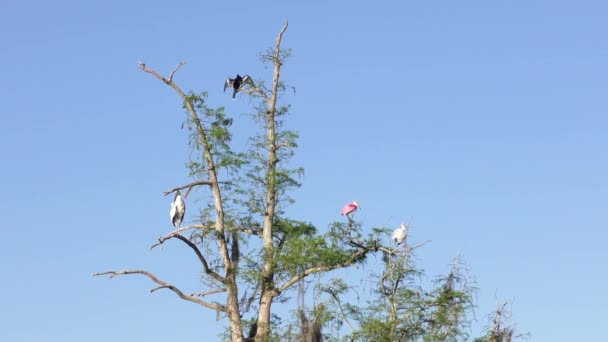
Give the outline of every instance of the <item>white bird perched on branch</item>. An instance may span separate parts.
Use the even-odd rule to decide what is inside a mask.
[[[406,239],[407,237],[407,230],[408,226],[403,223],[402,223],[400,228],[395,229],[395,230],[392,235],[391,239],[398,245],[402,244]]]
[[[185,203],[183,199],[179,190],[177,190],[173,201],[171,205],[170,216],[172,224],[178,229],[183,219],[185,212]]]

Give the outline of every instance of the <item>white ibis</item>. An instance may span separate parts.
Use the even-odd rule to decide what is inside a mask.
[[[250,76],[246,75],[242,76],[242,77],[238,74],[237,73],[236,78],[232,79],[233,78],[228,77],[224,85],[224,93],[227,88],[232,88],[234,89],[232,99],[235,99],[236,94],[245,83],[249,84],[253,87],[255,87],[253,81]]]
[[[358,201],[356,200],[346,205],[342,208],[341,213],[342,216],[346,215],[348,218],[348,214],[350,214],[354,212],[359,208]]]
[[[402,223],[400,228],[395,229],[395,230],[392,235],[391,240],[392,240],[398,245],[402,244],[406,239],[407,237],[407,230],[408,226],[403,223]]]
[[[170,216],[172,224],[178,229],[183,219],[185,212],[185,203],[183,199],[179,190],[177,190],[173,201],[171,205]]]

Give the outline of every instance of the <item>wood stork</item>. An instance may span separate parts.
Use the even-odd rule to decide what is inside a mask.
[[[224,84],[224,93],[227,88],[232,88],[234,89],[232,99],[235,99],[236,94],[245,83],[249,84],[253,87],[255,87],[253,81],[250,76],[246,75],[242,76],[242,77],[238,74],[237,73],[236,78],[232,79],[233,78],[228,77]]]
[[[177,190],[173,201],[171,205],[170,216],[172,224],[178,229],[183,219],[185,212],[185,203],[183,199],[179,190]]]
[[[395,230],[392,235],[391,239],[398,245],[402,244],[406,239],[407,237],[407,230],[408,226],[403,223],[402,223],[400,228],[395,229]]]
[[[358,201],[356,200],[346,205],[342,208],[341,213],[342,216],[346,215],[347,216],[355,211],[359,208]]]

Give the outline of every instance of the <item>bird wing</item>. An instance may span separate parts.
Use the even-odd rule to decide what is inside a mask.
[[[175,199],[174,201],[176,206],[176,209],[178,212],[183,214],[185,211],[185,203],[181,194],[178,194]]]
[[[185,212],[185,203],[181,195],[177,192],[171,205],[170,215],[172,224],[176,227],[178,227],[181,223],[183,219]]]
[[[170,212],[170,218],[172,223],[173,223],[175,215],[176,215],[177,208],[175,202],[172,202]]]
[[[391,238],[392,240],[396,242],[398,238],[398,234],[399,230],[395,230],[392,235]]]
[[[355,207],[353,204],[348,204],[344,206],[341,211],[341,215],[344,215],[349,213],[353,211],[354,211]]]
[[[246,75],[242,76],[242,81],[243,85],[245,83],[251,84],[250,85],[255,88],[255,85],[252,78],[250,76]]]
[[[227,88],[231,88],[234,81],[232,78],[228,77],[224,84],[224,93]]]

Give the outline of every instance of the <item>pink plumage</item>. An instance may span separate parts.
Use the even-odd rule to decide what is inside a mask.
[[[355,201],[346,205],[342,208],[341,213],[342,216],[347,215],[357,210],[358,208],[358,203],[355,199]]]

